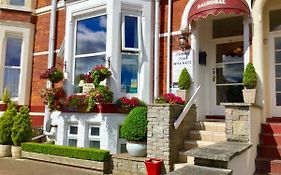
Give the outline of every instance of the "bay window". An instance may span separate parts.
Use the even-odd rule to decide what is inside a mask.
[[[22,40],[21,38],[13,37],[7,37],[6,46],[5,68],[4,75],[4,80],[3,89],[6,88],[8,89],[9,93],[11,98],[18,98],[19,92],[19,84],[21,68],[21,64],[22,44]]]
[[[74,81],[75,89],[75,93],[80,91],[77,85],[78,85],[81,75],[90,71],[94,66],[99,65],[105,65],[106,49],[106,44],[107,22],[107,15],[99,15],[101,16],[96,16],[84,19],[78,19],[76,25],[76,37],[75,56]]]

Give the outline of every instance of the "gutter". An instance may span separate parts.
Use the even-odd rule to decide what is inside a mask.
[[[57,0],[52,0],[51,7],[50,27],[49,40],[48,58],[48,69],[54,66],[54,58],[55,50],[54,46],[55,42],[55,38],[56,20],[57,2]],[[47,105],[45,105],[45,109],[44,122],[43,128],[44,132],[50,132],[50,117],[51,113]],[[47,88],[52,88],[53,86],[53,84],[49,81],[47,81]]]
[[[160,9],[160,0],[155,0],[155,18],[154,41],[154,99],[158,98],[159,94],[159,34],[160,32],[159,33],[160,28],[159,30],[160,23],[159,25]]]
[[[171,50],[171,17],[172,13],[171,15],[172,7],[172,0],[168,0],[168,18],[167,33],[168,37],[167,35],[167,75],[166,92],[169,93],[170,91],[170,73],[171,71],[170,72],[171,65],[170,67],[171,52],[170,54]]]

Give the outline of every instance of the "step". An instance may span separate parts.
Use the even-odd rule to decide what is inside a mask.
[[[196,131],[192,130],[191,132],[190,130],[190,139],[193,140],[197,140],[208,141],[215,142],[226,141],[226,136],[225,132],[219,132],[207,131],[199,130],[201,131]]]
[[[280,133],[281,135],[281,123],[264,123],[266,124],[262,124],[261,129],[262,129],[261,132],[264,133]]]
[[[270,118],[267,118],[266,121],[270,123],[281,123],[281,117],[274,117]]]
[[[187,140],[189,141],[185,141],[184,144],[184,148],[187,150],[194,148],[200,147],[204,147],[215,143],[216,142],[205,141],[197,140],[193,141],[191,140]]]
[[[281,145],[281,134],[271,134],[263,133],[261,134],[260,135],[260,143],[264,145]]]
[[[281,173],[281,160],[277,159],[273,159],[263,158],[258,157],[256,160],[256,168],[258,173]]]
[[[225,119],[225,115],[206,115],[207,116],[204,118],[208,119],[215,119],[224,120]]]
[[[174,166],[174,171],[182,168],[186,166],[187,165],[189,164],[185,163],[175,163]]]
[[[230,175],[232,174],[232,170],[219,168],[208,167],[195,165],[186,165],[184,167],[170,173],[168,174],[171,175]]]
[[[204,130],[208,131],[221,132],[225,132],[225,122],[220,122],[216,121],[218,122],[202,121],[198,121],[200,122],[196,122],[195,125],[195,130]]]
[[[177,160],[181,163],[195,164],[194,163],[194,157],[187,156],[185,153],[187,150],[182,150],[180,151],[179,152],[179,160]]]
[[[281,146],[269,145],[258,145],[258,156],[260,157],[267,158],[271,158],[280,159],[281,157]]]

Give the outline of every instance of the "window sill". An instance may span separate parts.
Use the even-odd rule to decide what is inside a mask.
[[[0,9],[11,10],[17,11],[28,12],[33,12],[34,10],[25,6],[21,6],[7,5],[1,5]]]

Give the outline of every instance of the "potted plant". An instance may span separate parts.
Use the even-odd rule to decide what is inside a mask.
[[[40,78],[43,79],[49,79],[49,81],[51,81],[53,83],[57,83],[63,80],[64,76],[62,71],[58,70],[56,67],[52,67],[52,68],[47,69],[47,71],[46,71],[42,74],[41,74]]]
[[[128,152],[131,156],[138,156],[136,157],[145,156],[146,154],[146,150],[147,130],[147,122],[148,124],[147,117],[147,108],[145,107],[137,107],[130,111],[130,112],[126,118],[121,128],[121,134],[122,138],[126,139],[127,143],[126,147]]]
[[[17,114],[14,118],[13,126],[11,130],[12,132],[11,138],[14,145],[11,150],[13,159],[14,158],[18,158],[17,159],[21,158],[21,146],[20,148],[21,143],[29,141],[31,139],[32,135],[31,120],[29,114],[29,110],[27,106],[22,106]]]
[[[10,101],[10,97],[7,87],[5,87],[4,90],[2,97],[2,102],[4,102],[0,104],[0,111],[6,111],[7,107],[7,105]]]
[[[178,91],[177,89],[177,96],[181,97],[183,100],[188,101],[189,97],[189,91],[191,84],[191,78],[189,73],[186,68],[184,68],[181,73],[179,77],[178,85],[179,89]]]
[[[93,88],[94,88],[93,80],[92,75],[92,71],[89,72],[84,74],[83,73],[80,77],[80,81],[79,84],[81,84],[82,88],[82,93],[86,93],[92,89]]]
[[[0,157],[7,157],[11,156],[11,145],[13,144],[11,136],[12,134],[12,130],[14,118],[17,114],[17,110],[16,106],[12,101],[10,104],[9,102],[7,109],[0,118]]]
[[[177,96],[172,93],[167,93],[162,96],[156,99],[155,98],[155,103],[161,104],[166,103],[172,104],[175,105],[173,104],[184,105],[185,103],[185,102],[181,97]]]
[[[96,87],[103,81],[107,78],[109,78],[112,74],[110,70],[104,66],[102,65],[98,65],[94,67],[92,71],[92,75],[93,81],[94,86]]]
[[[144,107],[147,105],[144,102],[136,97],[129,98],[125,97],[122,97],[118,99],[116,103],[117,104],[120,106],[123,113],[129,113],[133,108],[138,107]]]
[[[89,100],[94,101],[96,102],[94,103],[101,104],[107,104],[112,103],[113,99],[113,92],[111,91],[110,90],[107,86],[102,85],[98,85],[98,86],[93,89],[92,89],[88,92],[89,98]]]
[[[65,103],[64,105],[64,109],[69,112],[88,112],[91,108],[88,107],[88,95],[84,94],[82,95],[72,95],[67,98]]]
[[[44,104],[48,105],[48,106],[51,111],[58,110],[62,110],[63,108],[63,104],[65,100],[65,93],[62,87],[58,87],[60,88],[49,88],[43,89],[43,91],[41,93],[41,98],[45,99],[44,100]]]
[[[244,87],[243,93],[244,103],[251,104],[255,103],[256,91],[257,79],[257,75],[254,67],[252,63],[248,63],[244,72],[243,77],[243,84],[245,88]]]

